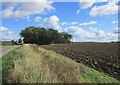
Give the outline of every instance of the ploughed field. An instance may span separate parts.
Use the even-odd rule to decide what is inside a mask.
[[[120,58],[118,50],[118,46],[120,43],[119,44],[117,43],[95,43],[89,42],[91,43],[80,42],[82,43],[77,43],[63,44],[47,45],[43,45],[39,46],[49,50],[52,50],[58,53],[66,56],[71,59],[76,61],[77,62],[81,63],[89,67],[91,67],[101,72],[105,72],[104,73],[117,79],[120,80]]]

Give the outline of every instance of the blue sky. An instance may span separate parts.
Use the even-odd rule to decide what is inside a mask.
[[[84,1],[76,2],[48,2],[47,0],[43,0],[43,2],[7,2],[3,2],[1,12],[2,10],[2,23],[0,31],[0,33],[2,33],[0,40],[8,40],[17,39],[20,37],[19,34],[21,31],[22,30],[29,26],[35,26],[39,27],[52,28],[59,31],[60,32],[67,32],[73,35],[73,41],[81,41],[79,42],[92,41],[104,42],[111,41],[117,41],[118,39],[119,30],[118,23],[119,23],[118,18],[118,11],[119,13],[118,6],[118,1],[114,0],[109,1],[105,2],[96,2],[96,0],[93,0],[93,2],[87,1],[89,2],[82,2]]]

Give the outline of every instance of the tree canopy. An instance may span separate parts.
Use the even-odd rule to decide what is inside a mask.
[[[65,32],[61,32],[61,33],[56,30],[49,28],[47,29],[39,27],[30,26],[30,27],[25,28],[25,30],[22,30],[20,34],[22,36],[20,37],[24,37],[23,38],[24,43],[39,44],[45,44],[60,43],[67,43],[72,42],[70,40],[72,39],[72,35]]]

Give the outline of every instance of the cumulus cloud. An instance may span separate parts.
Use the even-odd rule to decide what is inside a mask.
[[[117,23],[118,25],[119,21],[112,21],[113,24],[116,24]]]
[[[62,22],[61,24],[62,26],[67,25],[68,25],[68,22]]]
[[[59,18],[56,16],[54,15],[49,18],[49,23],[53,25],[53,26],[57,26],[59,21]]]
[[[113,13],[114,14],[115,11],[117,11],[115,10],[118,5],[117,4],[119,2],[119,0],[80,0],[80,3],[79,3],[80,4],[80,8],[77,10],[76,14],[79,14],[80,11],[80,9],[86,9],[91,7],[93,7],[92,10],[90,11],[90,13],[89,13],[91,16],[96,16],[99,15],[100,16],[100,15],[107,15],[107,14],[110,14]],[[95,6],[93,7],[93,5],[95,5],[96,3],[99,3],[99,2],[108,2],[108,4],[105,5]],[[106,13],[103,13],[103,11],[105,12],[106,11]],[[111,11],[111,12],[108,12],[108,11]],[[101,12],[104,14],[101,14]],[[113,3],[113,4],[110,4]],[[103,11],[100,10],[103,10]],[[105,8],[105,9],[104,9]],[[112,8],[112,9],[111,8]],[[111,10],[110,10],[111,9]],[[99,12],[100,11],[100,12]],[[107,13],[108,12],[108,13]],[[100,13],[100,14],[99,13]]]
[[[97,28],[90,27],[89,30],[84,30],[84,29],[77,26],[69,26],[71,27],[67,27],[65,31],[66,32],[70,33],[70,35],[71,33],[73,37],[73,41],[83,41],[81,42],[86,41],[95,41],[104,42],[113,41],[117,41],[118,39],[118,34],[106,32]]]
[[[59,25],[59,18],[56,16],[54,15],[50,17],[48,23],[49,23],[55,28],[53,29],[61,30],[60,26]]]
[[[40,17],[35,17],[34,21],[37,22],[43,21],[42,20],[42,18]]]
[[[88,22],[78,24],[81,26],[89,25],[92,25],[98,23],[95,21],[92,21]]]
[[[114,28],[114,33],[120,34],[120,28]]]
[[[80,5],[81,9],[85,9],[90,7],[94,5],[93,4],[97,1],[95,0],[90,0],[84,1],[86,0],[80,0]]]
[[[95,36],[95,39],[100,39],[102,41],[117,41],[118,39],[118,34],[116,34],[113,32],[114,33],[106,32],[97,28],[90,27],[89,29],[95,34],[94,38]]]
[[[89,27],[89,30],[94,31],[98,30],[96,29],[98,28]]]
[[[114,14],[118,12],[118,8],[119,6],[115,3],[117,2],[110,2],[105,5],[99,6],[94,6],[89,13],[90,15],[94,17],[97,16],[103,16],[111,14]]]
[[[52,2],[46,1],[48,0],[44,0],[41,2],[20,2],[16,3],[18,2],[4,3],[8,6],[2,10],[2,16],[5,18],[13,18],[11,17],[20,18],[25,17],[36,14],[40,14],[45,13],[49,11],[54,10],[54,7],[52,7]]]
[[[59,24],[59,18],[55,15],[50,16],[49,18],[45,18],[43,21],[45,25],[50,25],[55,29],[59,31],[63,31],[62,30]]]
[[[94,5],[93,4],[97,1],[95,0],[91,0],[93,1],[89,0],[84,1],[86,0],[80,0],[79,4],[80,6],[80,7],[76,12],[76,14],[79,14],[80,13],[80,9],[85,9],[90,7]]]
[[[0,27],[0,32],[7,31],[8,31],[8,28],[7,28],[3,26]]]
[[[68,31],[70,31],[74,36],[78,36],[80,38],[89,38],[93,36],[93,34],[91,34],[83,29],[76,26],[70,26],[69,28],[68,26]]]
[[[7,27],[1,26],[0,25],[1,30],[0,28],[0,40],[4,41],[5,40],[10,40],[18,38],[16,37],[14,32],[10,31]]]

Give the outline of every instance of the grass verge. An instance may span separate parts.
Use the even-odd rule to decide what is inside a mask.
[[[34,45],[32,45],[26,44],[10,52],[2,58],[2,66],[3,83],[7,82],[8,83],[97,83],[95,84],[104,83],[120,83],[120,81],[117,80],[104,74],[97,71],[91,68],[89,68],[70,59],[54,52],[53,51],[49,51]]]

